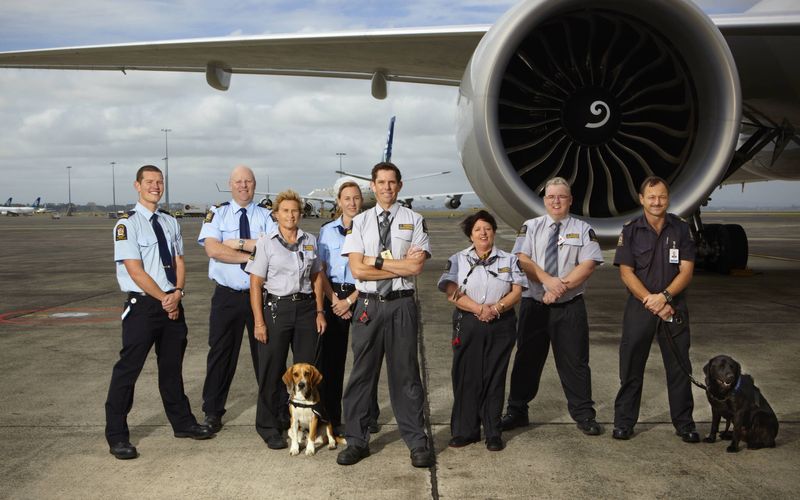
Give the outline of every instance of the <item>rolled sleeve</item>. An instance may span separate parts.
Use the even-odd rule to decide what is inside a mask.
[[[446,293],[447,282],[458,283],[458,254],[453,254],[448,260],[444,271],[439,280],[437,285],[439,290]]]
[[[255,249],[247,263],[245,271],[251,274],[253,274],[262,278],[266,278],[267,274],[269,259],[267,248],[267,237],[262,237],[257,240]]]

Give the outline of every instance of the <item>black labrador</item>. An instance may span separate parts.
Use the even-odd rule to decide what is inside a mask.
[[[779,426],[776,415],[750,375],[742,374],[740,364],[729,356],[721,355],[711,359],[704,367],[707,398],[712,408],[712,422],[710,432],[704,441],[708,443],[715,443],[721,418],[726,418],[725,432],[719,433],[721,439],[731,439],[731,443],[727,448],[727,452],[737,452],[740,440],[747,444],[748,449],[756,449],[774,446]],[[733,433],[728,432],[733,421]]]

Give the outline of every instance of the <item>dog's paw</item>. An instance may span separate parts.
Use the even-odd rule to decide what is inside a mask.
[[[703,442],[708,443],[712,443],[716,442],[716,437],[712,435],[709,435],[703,439]]]
[[[732,444],[726,448],[726,451],[729,453],[735,453],[739,451],[738,447]]]
[[[290,455],[293,456],[297,456],[299,453],[299,447],[297,446],[292,446],[290,449]]]
[[[335,439],[329,441],[327,446],[329,450],[333,450],[337,448],[337,445]]]
[[[305,454],[308,456],[312,456],[315,455],[315,447],[313,446],[307,446],[305,450]]]
[[[724,440],[728,440],[732,439],[733,435],[732,431],[722,431],[724,432],[720,432],[719,435],[720,439]]]

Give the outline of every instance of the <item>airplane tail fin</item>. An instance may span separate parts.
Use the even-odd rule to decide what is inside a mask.
[[[9,197],[5,203],[4,206],[11,206],[12,202],[12,197]]]
[[[386,144],[383,153],[382,162],[390,162],[391,160],[393,140],[395,120],[397,116],[392,116],[390,119],[389,126]]]
[[[35,208],[39,208],[40,206],[41,197],[37,197],[32,206]]]

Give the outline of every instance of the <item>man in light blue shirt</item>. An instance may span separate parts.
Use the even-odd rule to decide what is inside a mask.
[[[256,183],[253,171],[245,166],[236,166],[230,174],[229,184],[233,200],[210,208],[204,220],[197,242],[204,247],[209,258],[209,278],[217,284],[212,298],[209,322],[209,351],[207,359],[207,373],[203,391],[205,424],[216,432],[221,429],[227,396],[236,370],[242,339],[242,331],[247,328],[253,367],[257,369],[257,347],[253,332],[253,318],[250,303],[250,279],[244,268],[260,236],[273,232],[277,227],[272,217],[271,211],[254,203]]]

